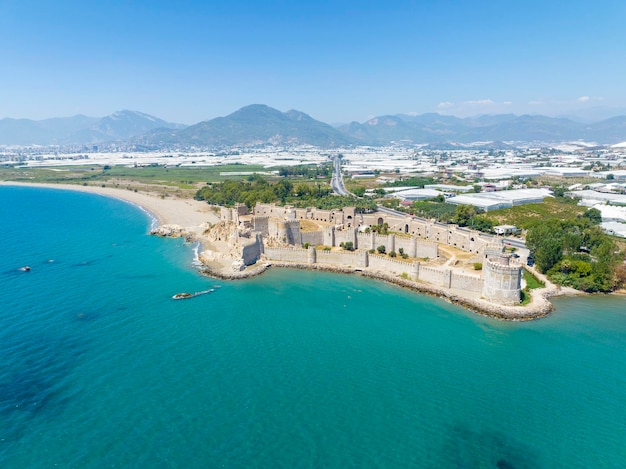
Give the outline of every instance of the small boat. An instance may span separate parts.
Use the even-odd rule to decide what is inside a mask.
[[[183,299],[187,299],[193,297],[192,293],[184,292],[182,293],[178,293],[173,296],[172,299],[176,300]]]
[[[173,296],[172,299],[176,300],[183,299],[187,299],[213,292],[216,291],[212,288],[210,289],[193,293],[184,292],[182,293],[178,293]]]
[[[17,270],[24,271],[29,271],[32,269],[28,266],[24,266],[22,267],[21,267]]]

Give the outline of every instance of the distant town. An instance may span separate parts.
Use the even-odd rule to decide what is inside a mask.
[[[322,149],[307,145],[291,146],[236,147],[218,151],[128,151],[122,146],[108,144],[103,148],[93,145],[50,147],[26,146],[0,147],[0,165],[5,167],[36,168],[49,167],[58,170],[79,165],[100,166],[198,168],[226,165],[247,165],[265,168],[258,173],[277,176],[277,168],[304,165],[320,165],[339,157],[344,176],[349,181],[366,183],[368,194],[380,186],[388,198],[397,200],[400,207],[442,196],[448,204],[472,206],[485,212],[542,201],[553,194],[551,186],[537,187],[526,183],[542,176],[570,182],[563,185],[563,194],[578,199],[581,205],[597,208],[602,214],[602,228],[609,234],[626,238],[626,143],[606,146],[577,142],[548,146],[522,146],[507,150],[488,149],[488,143],[475,143],[476,149],[470,148],[437,150],[424,145],[399,144],[382,147],[365,146],[333,149]],[[432,179],[433,184],[402,186],[402,181],[415,176]],[[243,175],[240,170],[232,174]]]

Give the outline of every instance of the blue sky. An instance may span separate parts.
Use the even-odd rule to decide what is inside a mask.
[[[382,114],[438,112],[463,116],[503,112],[559,115],[586,108],[605,107],[626,108],[626,1],[447,0],[413,1],[324,0],[204,1],[63,1],[1,0],[0,5],[0,117],[43,118],[81,114],[100,116],[122,109],[140,110],[167,120],[189,124],[226,114],[250,103],[264,103],[281,110],[298,109],[327,122],[361,121]]]

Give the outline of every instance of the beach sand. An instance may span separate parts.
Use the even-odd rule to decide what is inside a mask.
[[[92,193],[120,199],[141,207],[153,215],[160,225],[173,224],[179,225],[196,236],[200,236],[204,230],[201,226],[206,223],[213,224],[219,222],[219,215],[205,202],[187,198],[163,197],[159,194],[146,192],[136,192],[124,189],[104,187],[63,184],[40,184],[34,183],[0,182],[0,185],[9,186],[36,187]]]

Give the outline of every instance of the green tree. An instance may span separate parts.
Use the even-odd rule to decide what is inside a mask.
[[[295,193],[296,193],[298,197],[306,197],[310,195],[310,189],[308,185],[303,183],[299,183],[295,188]]]
[[[602,216],[601,211],[595,208],[589,208],[583,215],[583,217],[587,218],[593,225],[599,225],[602,221]]]
[[[527,231],[526,243],[534,257],[537,268],[542,272],[546,272],[560,261],[563,253],[562,242],[562,229],[559,221],[553,220],[544,223],[536,224]]]
[[[452,221],[460,226],[468,226],[469,222],[476,214],[476,210],[473,206],[469,205],[458,205],[456,208],[455,215]]]
[[[362,197],[365,195],[365,191],[366,191],[365,187],[354,187],[356,188],[352,188],[351,192],[358,197]]]

